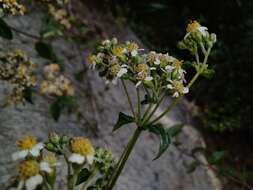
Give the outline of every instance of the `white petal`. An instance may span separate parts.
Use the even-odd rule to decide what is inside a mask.
[[[88,164],[92,165],[91,164],[93,163],[94,159],[94,155],[90,155],[86,156],[86,157]]]
[[[131,53],[131,54],[134,58],[138,53],[138,51],[137,50],[133,50]]]
[[[71,154],[71,156],[69,157],[69,161],[73,163],[81,164],[84,163],[85,159],[85,157],[79,154],[76,154],[75,153]]]
[[[23,151],[19,151],[12,154],[12,159],[15,160],[21,159],[26,157],[28,154],[28,150],[21,150]]]
[[[38,174],[38,175],[31,177],[30,178],[26,180],[25,184],[26,188],[26,190],[35,190],[37,186],[43,182],[43,180],[42,176]]]
[[[40,165],[40,170],[48,173],[54,172],[53,171],[52,167],[51,169],[49,163],[47,162],[41,162]]]
[[[177,97],[175,98],[179,97],[179,93],[177,92],[176,91],[173,95],[173,97]]]
[[[150,77],[146,77],[145,80],[145,81],[149,81],[153,80],[153,77],[149,76]]]
[[[143,81],[138,81],[135,86],[137,88],[142,82]]]
[[[172,65],[168,65],[164,68],[168,71],[170,72],[176,67],[170,66]]]
[[[184,37],[185,40],[191,33],[189,31]]]
[[[22,190],[23,187],[25,182],[23,181],[25,180],[21,180],[18,185],[17,190]]]
[[[150,67],[150,70],[156,70],[156,68],[154,67]]]
[[[121,68],[119,72],[117,73],[117,77],[119,77],[119,78],[125,74],[126,72],[127,74],[127,69],[125,68]]]
[[[185,87],[183,90],[184,95],[185,94],[189,92],[189,88]]]
[[[42,150],[44,146],[43,143],[39,143],[35,145],[30,151],[31,154],[36,157],[39,156],[41,148]]]
[[[160,64],[160,60],[156,58],[154,63],[155,65],[159,65]]]
[[[173,86],[170,84],[168,84],[167,87],[169,89],[173,89]]]

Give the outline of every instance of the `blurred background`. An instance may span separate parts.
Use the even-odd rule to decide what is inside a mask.
[[[172,54],[184,57],[184,53],[179,52],[175,47],[178,40],[184,36],[186,24],[192,19],[200,21],[202,25],[207,26],[211,32],[215,32],[218,37],[218,42],[215,47],[210,60],[211,66],[215,71],[214,75],[200,81],[194,88],[192,93],[187,97],[192,104],[191,108],[195,121],[196,125],[204,135],[208,145],[208,150],[212,151],[219,150],[225,151],[226,155],[220,167],[222,171],[238,177],[245,182],[253,184],[253,128],[252,124],[253,118],[253,87],[252,83],[253,75],[253,50],[252,46],[253,40],[253,1],[249,0],[190,0],[132,0],[127,1],[123,0],[113,0],[111,1],[104,1],[104,6],[111,11],[119,23],[129,25],[148,48],[164,52],[168,51]],[[235,189],[239,189],[238,185]]]

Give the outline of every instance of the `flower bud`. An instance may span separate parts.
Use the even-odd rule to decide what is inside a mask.
[[[212,33],[210,36],[210,40],[214,43],[212,44],[216,43],[217,39],[217,37],[215,33]]]
[[[59,144],[60,138],[58,134],[54,133],[50,133],[49,136],[49,141],[54,144],[56,145]]]
[[[64,134],[61,138],[61,144],[68,144],[69,142],[69,137],[65,135]]]
[[[50,143],[46,143],[46,149],[50,151],[54,151],[53,152],[56,150],[54,145],[53,144],[49,142]]]

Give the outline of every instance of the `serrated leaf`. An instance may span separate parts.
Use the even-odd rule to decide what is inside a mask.
[[[76,186],[80,185],[81,184],[87,180],[91,174],[91,173],[87,168],[83,168],[85,169],[82,169],[78,175],[78,177],[76,182]]]
[[[0,18],[0,36],[4,38],[9,40],[13,39],[13,35],[11,29],[8,25],[4,20]]]
[[[171,138],[177,136],[181,131],[182,133],[183,124],[177,124],[175,125],[174,125],[170,127],[167,129],[166,130],[166,131]]]
[[[157,125],[148,126],[148,130],[152,133],[153,133],[160,137],[160,142],[159,151],[157,155],[154,159],[155,160],[159,158],[168,148],[171,142],[170,137],[166,131],[161,124],[157,124]]]
[[[194,160],[196,161],[194,161],[189,165],[187,167],[187,173],[191,173],[195,171],[198,166],[200,165],[198,161]]]
[[[222,160],[222,159],[225,155],[225,151],[217,151],[213,153],[208,160],[209,164],[213,165],[218,164],[218,162]]]
[[[53,50],[53,47],[49,44],[45,43],[41,41],[40,41],[35,44],[35,48],[39,55],[44,58],[47,59],[54,61],[57,61],[57,59],[56,55]]]
[[[114,125],[113,130],[114,131],[118,129],[127,124],[134,122],[134,118],[131,116],[125,114],[121,112],[120,111],[118,118],[117,123]]]

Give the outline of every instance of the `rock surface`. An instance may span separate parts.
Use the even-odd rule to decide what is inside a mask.
[[[98,78],[95,72],[89,71],[81,83],[75,82],[78,96],[78,101],[83,113],[91,120],[98,122],[98,133],[96,137],[87,125],[80,124],[74,117],[64,115],[57,124],[53,121],[48,112],[49,103],[44,99],[37,96],[35,105],[20,106],[17,108],[6,108],[0,110],[0,184],[4,186],[7,180],[15,171],[15,166],[10,157],[11,153],[15,151],[15,141],[22,136],[29,134],[36,134],[41,140],[46,139],[48,133],[54,131],[78,136],[82,135],[91,138],[94,144],[112,149],[114,153],[118,156],[132,134],[134,127],[130,126],[120,130],[115,133],[111,132],[113,124],[116,122],[118,111],[128,112],[127,101],[121,89],[120,85],[111,86],[109,90],[105,89],[104,81]],[[219,189],[219,183],[216,182],[212,173],[204,168],[198,168],[193,174],[187,174],[185,165],[193,161],[188,157],[182,154],[173,145],[158,161],[152,161],[157,151],[159,141],[153,136],[144,133],[139,140],[129,160],[123,173],[118,182],[116,190],[210,190]],[[64,60],[66,73],[71,78],[78,69],[82,68],[83,60],[82,54],[73,43],[62,40],[56,40],[53,45],[57,51],[57,55]],[[115,35],[122,39],[133,39],[138,40],[129,29],[118,29],[116,25],[109,19],[105,21],[105,16],[94,10],[89,10],[84,7],[78,8],[86,11],[86,19],[92,24],[93,17],[100,21],[100,26],[107,36]],[[0,47],[4,50],[19,48],[26,50],[36,63],[42,65],[48,62],[38,57],[34,49],[34,39],[25,36],[21,34],[16,33],[12,42],[1,40]],[[34,10],[27,15],[22,17],[14,17],[7,20],[9,24],[19,29],[37,35],[41,22],[42,13],[38,10]],[[183,131],[178,140],[182,143],[186,149],[190,149],[203,143],[203,140],[198,132],[192,126],[186,126]],[[182,105],[174,110],[169,116],[164,118],[162,122],[169,126],[174,123],[187,121],[184,106]],[[5,85],[0,83],[0,100],[4,99]],[[114,29],[107,33],[106,29],[108,26]]]

